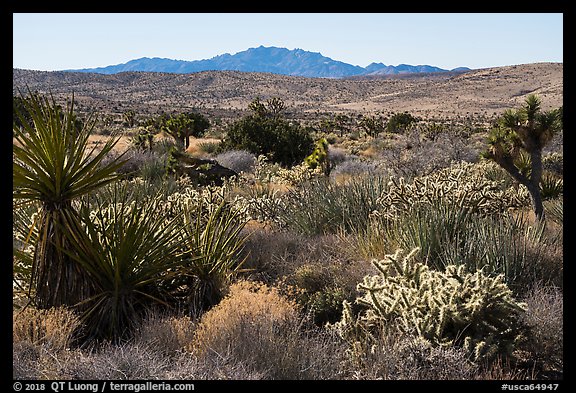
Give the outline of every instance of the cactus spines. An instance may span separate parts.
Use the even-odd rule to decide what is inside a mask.
[[[407,254],[400,250],[380,260],[371,261],[381,274],[374,276],[366,276],[356,289],[363,294],[355,301],[366,308],[355,321],[352,317],[350,304],[345,305],[345,314],[340,322],[336,324],[341,335],[348,340],[361,339],[352,335],[379,325],[394,326],[402,332],[422,338],[436,346],[456,346],[464,348],[473,360],[491,358],[497,354],[510,354],[521,334],[520,316],[525,310],[525,304],[517,302],[504,282],[503,276],[490,277],[481,270],[469,273],[464,265],[448,265],[444,271],[432,270],[427,265],[413,261],[415,256],[420,249],[416,248]],[[358,325],[367,327],[361,330]]]

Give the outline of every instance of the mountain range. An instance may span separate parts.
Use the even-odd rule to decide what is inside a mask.
[[[145,57],[129,61],[125,63],[103,67],[68,70],[64,71],[106,74],[112,74],[135,71],[186,74],[204,71],[229,71],[262,72],[293,76],[333,78],[370,75],[391,75],[415,73],[458,72],[470,71],[468,67],[460,67],[450,70],[428,65],[414,65],[401,64],[397,66],[387,65],[380,63],[372,63],[366,67],[362,67],[331,59],[320,54],[299,49],[290,50],[285,48],[259,46],[232,55],[227,53],[209,59],[190,61]]]

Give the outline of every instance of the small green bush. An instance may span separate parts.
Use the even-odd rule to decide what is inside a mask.
[[[220,145],[219,151],[223,152],[229,150],[246,150],[256,155],[264,154],[272,161],[285,166],[291,166],[303,161],[313,150],[314,141],[309,130],[303,127],[297,122],[289,121],[280,113],[273,110],[270,105],[273,101],[268,100],[268,106],[256,100],[249,106],[253,113],[248,115],[233,123],[229,128],[226,136]]]
[[[386,127],[386,131],[389,132],[396,133],[405,131],[411,124],[417,122],[419,119],[410,114],[406,112],[401,113],[397,113],[392,115],[388,121]]]
[[[413,258],[420,249],[416,248],[406,255],[400,250],[382,260],[373,260],[373,264],[379,271],[380,275],[368,276],[356,288],[364,294],[355,301],[365,308],[356,320],[353,316],[350,303],[345,301],[342,320],[333,325],[342,337],[353,342],[363,341],[362,337],[372,336],[380,330],[383,325],[392,324],[403,333],[412,334],[429,342],[434,346],[462,347],[475,361],[488,360],[499,354],[511,355],[514,347],[522,339],[522,325],[520,321],[526,307],[524,303],[517,302],[501,276],[489,277],[479,270],[473,273],[467,272],[465,266],[448,265],[445,271],[436,271],[421,263],[413,262]]]

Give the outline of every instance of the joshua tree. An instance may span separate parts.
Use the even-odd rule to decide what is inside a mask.
[[[124,125],[128,127],[133,127],[135,124],[136,119],[136,115],[135,111],[131,110],[127,110],[129,111],[125,111],[123,114]]]
[[[209,121],[202,115],[198,113],[182,113],[175,116],[170,117],[163,122],[162,129],[171,136],[186,149],[188,148],[190,136],[197,137],[202,136],[206,130],[210,125]]]
[[[484,157],[493,160],[509,173],[516,181],[527,187],[530,194],[535,215],[540,220],[544,219],[544,211],[540,187],[543,169],[542,160],[542,153],[543,149],[556,133],[562,129],[562,112],[558,109],[547,111],[541,111],[541,101],[536,95],[532,94],[526,97],[524,106],[515,110],[508,110],[499,118],[497,127],[493,128],[489,134],[489,149],[483,153]]]
[[[357,123],[359,127],[364,130],[367,135],[374,138],[384,130],[384,126],[381,118],[377,116],[362,116]]]

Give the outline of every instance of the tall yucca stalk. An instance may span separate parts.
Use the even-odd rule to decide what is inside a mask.
[[[29,97],[23,101],[30,120],[16,110],[21,126],[14,123],[13,132],[15,141],[13,145],[13,199],[17,205],[37,201],[41,203],[41,210],[35,223],[38,233],[32,264],[32,271],[29,288],[33,293],[32,298],[38,308],[49,308],[53,306],[72,305],[82,300],[87,293],[82,269],[68,258],[63,251],[68,248],[65,232],[72,230],[66,224],[65,216],[74,214],[73,200],[115,180],[117,176],[114,172],[123,164],[119,157],[107,164],[103,164],[104,157],[112,150],[118,139],[111,139],[98,151],[94,148],[88,152],[88,139],[95,123],[92,117],[85,122],[82,128],[78,129],[74,112],[74,98],[69,101],[65,110],[57,105],[53,97],[47,98],[29,92]]]

